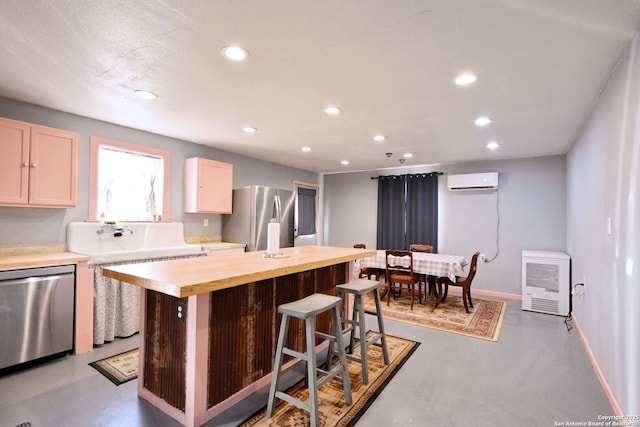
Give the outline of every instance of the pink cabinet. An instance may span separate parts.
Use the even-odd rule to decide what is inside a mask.
[[[18,121],[0,118],[0,169],[4,175],[0,183],[0,205],[9,206],[58,207],[72,207],[77,206],[78,178],[79,134],[73,132],[40,126]]]
[[[233,165],[203,158],[190,158],[185,160],[184,212],[189,213],[209,213],[228,214],[232,212]]]

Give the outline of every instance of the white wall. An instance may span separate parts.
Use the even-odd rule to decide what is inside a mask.
[[[354,173],[323,175],[323,198],[324,240],[326,245],[331,246],[350,247],[357,243],[364,243],[367,248],[376,248],[377,181],[370,178],[380,174],[373,172],[360,172]]]
[[[637,35],[603,92],[591,117],[585,125],[581,135],[567,156],[568,206],[567,213],[568,223],[567,246],[573,258],[572,270],[574,282],[585,281],[584,296],[574,299],[574,314],[605,377],[622,411],[630,416],[640,414],[640,294],[640,61],[640,47]],[[610,217],[612,225],[609,236],[607,222]]]
[[[90,136],[96,136],[170,151],[171,159],[170,220],[184,222],[186,236],[220,236],[222,226],[222,216],[214,214],[187,214],[183,212],[184,159],[191,157],[202,157],[234,164],[233,187],[237,188],[255,184],[293,190],[293,181],[317,183],[319,179],[318,174],[242,156],[189,142],[138,130],[0,97],[0,116],[8,118],[72,131],[80,133],[79,205],[75,208],[63,209],[8,207],[0,207],[0,245],[13,244],[57,243],[66,241],[66,223],[86,220],[88,215]],[[209,219],[209,227],[203,227],[203,218]]]
[[[566,214],[565,155],[526,159],[501,160],[366,172],[324,175],[324,195],[325,243],[332,246],[348,246],[361,242],[374,249],[376,245],[377,194],[377,180],[371,180],[372,176],[437,171],[445,172],[439,179],[439,252],[464,255],[470,258],[477,249],[491,258],[496,255],[499,241],[500,252],[493,262],[481,264],[474,283],[474,288],[521,295],[521,250],[539,250],[566,251]],[[499,192],[453,193],[447,190],[446,183],[447,174],[472,173],[478,172],[499,172]],[[498,207],[500,224],[498,233]]]

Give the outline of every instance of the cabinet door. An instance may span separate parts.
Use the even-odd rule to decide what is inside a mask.
[[[29,204],[33,206],[60,207],[72,207],[77,205],[79,141],[79,134],[72,132],[39,126],[32,126],[31,133],[29,183]]]
[[[2,171],[2,179],[0,179],[0,204],[17,205],[28,205],[29,153],[30,126],[26,123],[0,118],[0,171]]]
[[[206,159],[198,158],[193,158],[185,160],[185,198],[184,211],[190,213],[231,213],[232,209],[232,195],[233,165]]]

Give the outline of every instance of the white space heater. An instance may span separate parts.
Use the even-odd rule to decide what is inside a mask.
[[[557,315],[568,316],[570,311],[570,258],[566,253],[524,250],[522,254],[522,309],[525,310]]]

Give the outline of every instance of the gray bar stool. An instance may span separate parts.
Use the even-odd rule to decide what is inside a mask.
[[[341,325],[339,312],[342,301],[340,297],[317,293],[296,301],[280,305],[277,310],[282,316],[269,396],[266,417],[272,418],[276,399],[280,399],[292,404],[310,413],[310,423],[312,427],[318,426],[319,421],[317,392],[320,387],[333,378],[341,374],[346,404],[351,406],[352,398],[346,359],[342,337]],[[309,393],[309,404],[278,390],[282,369],[283,354],[286,354],[305,361],[307,366],[307,381]],[[306,346],[306,353],[301,353],[285,346],[290,316],[305,320]],[[315,342],[316,337],[329,341],[331,346],[336,345],[340,363],[329,369],[317,368]],[[332,309],[333,319],[333,336],[315,330],[317,315]]]
[[[342,318],[342,323],[349,325],[343,331],[343,333],[350,333],[350,342],[349,351],[346,355],[347,358],[361,363],[362,371],[363,384],[368,384],[368,374],[367,351],[369,346],[379,341],[381,342],[384,362],[387,366],[389,363],[389,358],[380,300],[379,289],[383,282],[363,279],[354,279],[348,283],[336,286],[336,290],[339,296],[344,298],[346,294],[352,294],[354,297],[352,314],[350,318]],[[368,333],[365,322],[365,314],[363,296],[369,292],[373,292],[376,309],[376,314],[378,325],[378,332]],[[355,350],[356,326],[358,330],[358,338],[360,346],[360,355],[355,354]],[[331,364],[334,352],[330,344],[328,362]]]

